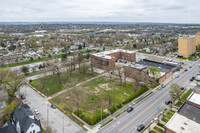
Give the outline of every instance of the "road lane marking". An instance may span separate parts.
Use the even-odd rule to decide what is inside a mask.
[[[133,119],[123,127],[117,132],[120,132],[121,131],[131,123],[141,115],[147,110],[151,107],[162,98],[167,94],[168,94],[168,91],[158,99],[152,104],[148,107],[142,112]]]

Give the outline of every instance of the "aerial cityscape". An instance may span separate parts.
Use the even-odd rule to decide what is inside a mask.
[[[200,36],[199,1],[193,0],[195,4],[191,5],[190,1],[183,0],[181,3],[177,0],[171,0],[155,1],[149,0],[145,1],[131,0],[98,0],[94,1],[88,0],[37,0],[33,1],[27,0],[8,0],[1,2],[0,27],[0,133],[140,133],[200,133]]]

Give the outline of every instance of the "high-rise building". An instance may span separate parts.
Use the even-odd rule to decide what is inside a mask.
[[[178,43],[178,55],[184,57],[188,58],[188,57],[196,52],[196,40],[195,36],[182,35],[184,36],[180,37],[179,36]]]
[[[196,40],[196,47],[199,43],[200,45],[200,32],[197,32],[195,36]]]

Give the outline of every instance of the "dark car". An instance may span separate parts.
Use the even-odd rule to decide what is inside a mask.
[[[51,103],[51,108],[56,109],[56,105],[52,104]]]
[[[133,109],[133,107],[129,107],[127,110],[128,113],[132,111]]]
[[[193,77],[189,80],[192,81],[196,78],[194,77]]]
[[[27,98],[23,95],[19,96],[22,98],[20,99],[25,99]]]
[[[139,131],[139,132],[143,130],[145,127],[143,124],[141,124],[137,127],[137,131]]]
[[[188,71],[188,69],[185,69],[185,71]]]
[[[170,100],[166,101],[165,102],[166,105],[172,104],[172,101]]]
[[[184,90],[184,87],[179,88],[182,90]]]

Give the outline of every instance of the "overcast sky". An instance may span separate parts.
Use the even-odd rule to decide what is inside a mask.
[[[152,22],[189,23],[200,23],[200,0],[0,0],[0,22],[33,21],[103,21],[126,22]]]

